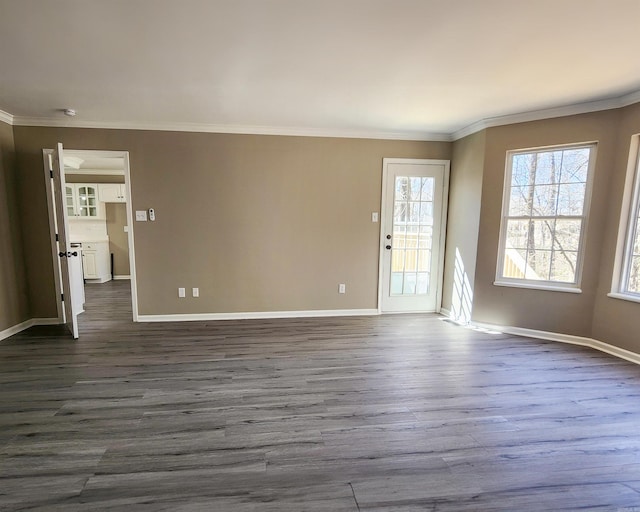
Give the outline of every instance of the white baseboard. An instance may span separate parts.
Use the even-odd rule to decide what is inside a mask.
[[[130,275],[114,275],[113,278],[113,280],[129,280],[131,279]]]
[[[84,280],[86,284],[102,284],[111,280],[111,275],[99,278],[92,279],[94,278],[85,278]]]
[[[138,322],[170,322],[193,321],[237,320],[258,319],[295,318],[320,317],[359,316],[373,316],[379,314],[377,309],[339,309],[335,310],[319,310],[297,311],[276,311],[254,312],[224,313],[184,314],[152,315],[138,315]]]
[[[451,311],[442,307],[440,309],[440,314],[449,318],[451,317]]]
[[[621,348],[590,338],[538,330],[507,326],[503,326],[478,322],[471,322],[473,326],[514,335],[541,339],[589,347],[640,365],[640,354]]]
[[[55,325],[61,323],[60,319],[56,318],[34,318],[36,319],[31,319],[6,329],[0,332],[0,341],[1,341],[27,329],[33,326],[40,325]]]

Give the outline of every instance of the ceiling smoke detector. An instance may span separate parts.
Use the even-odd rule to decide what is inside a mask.
[[[63,108],[63,113],[67,116],[72,117],[76,116],[76,110],[68,108],[64,109]]]

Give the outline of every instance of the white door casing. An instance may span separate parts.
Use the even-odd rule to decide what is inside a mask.
[[[130,165],[128,151],[88,150],[73,150],[65,149],[64,154],[71,157],[118,158],[123,158],[124,176],[125,182],[122,189],[125,198],[127,217],[129,254],[133,321],[138,322],[137,288],[134,241],[133,213],[131,199]],[[50,172],[55,151],[50,149],[43,149],[44,169],[47,182],[47,197],[50,231],[52,239],[52,254],[54,261],[55,288],[58,300],[56,300],[59,322],[63,323],[64,313],[64,305],[60,300],[62,293],[62,279],[60,265],[58,261],[58,244],[55,240],[55,234],[59,233],[56,224],[56,217],[60,215],[56,210],[54,203],[53,191],[50,183]]]
[[[383,181],[381,219],[379,289],[378,308],[381,313],[420,312],[438,312],[441,306],[449,172],[450,161],[440,160],[384,158],[383,163]]]

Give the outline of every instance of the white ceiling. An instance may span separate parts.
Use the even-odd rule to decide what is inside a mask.
[[[482,119],[622,97],[640,90],[640,67],[638,57],[638,23],[640,19],[640,0],[55,0],[0,0],[0,108],[17,124],[59,124],[116,127],[151,127],[235,132],[358,135],[428,138],[457,132]],[[73,119],[61,115],[64,108],[75,108],[79,114]]]

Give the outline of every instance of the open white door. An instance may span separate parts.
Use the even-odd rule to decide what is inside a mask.
[[[69,262],[69,258],[80,258],[81,256],[77,249],[72,248],[68,236],[68,222],[65,213],[65,190],[66,184],[64,172],[63,145],[59,142],[56,149],[52,154],[50,172],[55,207],[58,247],[58,256],[60,260],[60,273],[62,288],[62,299],[64,308],[64,322],[74,339],[78,339],[77,303],[74,299],[74,291],[71,285]]]
[[[401,312],[438,312],[441,306],[449,162],[440,160],[383,159],[383,195],[381,233],[379,308],[382,313]]]

